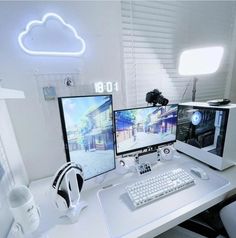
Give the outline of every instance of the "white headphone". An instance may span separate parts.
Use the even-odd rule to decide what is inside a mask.
[[[53,199],[57,208],[61,211],[65,211],[76,206],[78,204],[80,197],[80,191],[82,190],[83,182],[83,174],[82,167],[74,162],[69,162],[65,164],[56,172],[56,173],[54,177],[52,185],[53,191],[53,195],[54,195]]]

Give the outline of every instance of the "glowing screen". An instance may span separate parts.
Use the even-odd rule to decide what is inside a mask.
[[[64,139],[66,147],[67,160],[79,163],[83,168],[85,179],[89,179],[109,171],[115,168],[114,142],[113,138],[112,101],[112,95],[97,95],[95,96],[63,97],[59,99],[59,105],[61,117]]]
[[[176,140],[177,109],[177,105],[170,105],[166,106],[160,106],[139,108],[133,109],[117,110],[114,115],[115,123],[116,145],[116,153],[119,154],[135,151],[151,146],[172,142]]]

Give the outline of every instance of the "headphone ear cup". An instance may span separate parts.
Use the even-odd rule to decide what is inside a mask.
[[[80,192],[82,189],[83,183],[83,179],[81,175],[80,174],[76,174],[77,182],[79,189]]]
[[[57,201],[57,205],[59,209],[63,209],[63,210],[68,208],[70,207],[70,203],[68,194],[64,191],[62,190],[58,190],[57,193],[58,198]]]

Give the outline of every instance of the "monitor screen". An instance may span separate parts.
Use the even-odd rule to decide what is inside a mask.
[[[67,160],[79,163],[82,166],[85,180],[89,179],[115,169],[114,137],[113,136],[113,123],[112,95],[96,95],[93,96],[62,97],[58,99],[62,125]]]
[[[169,105],[165,106],[161,106],[147,107],[128,109],[114,111],[115,128],[116,146],[116,151],[117,155],[123,154],[136,151],[142,149],[172,142],[176,140],[177,109],[177,105]]]

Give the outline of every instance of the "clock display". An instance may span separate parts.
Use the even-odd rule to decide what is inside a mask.
[[[118,82],[113,82],[107,81],[109,82],[100,82],[102,81],[94,83],[94,89],[96,93],[104,93],[104,92],[108,93],[117,92],[118,90]]]

